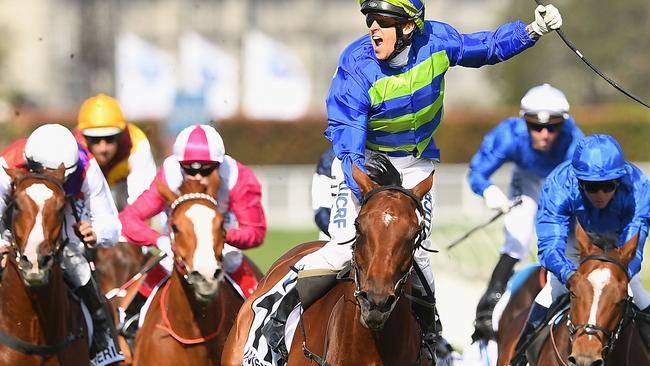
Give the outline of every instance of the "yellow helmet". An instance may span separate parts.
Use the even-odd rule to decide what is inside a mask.
[[[78,128],[85,136],[108,136],[118,134],[127,127],[121,109],[117,100],[104,94],[99,94],[86,100],[81,107],[78,116]]]

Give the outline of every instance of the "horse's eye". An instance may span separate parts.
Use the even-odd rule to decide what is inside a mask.
[[[174,224],[172,224],[171,227],[172,231],[176,234],[179,232],[178,227]]]

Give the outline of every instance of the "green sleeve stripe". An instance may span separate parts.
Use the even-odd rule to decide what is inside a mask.
[[[441,50],[433,54],[427,59],[423,61],[404,73],[397,75],[384,77],[376,81],[369,90],[369,94],[371,101],[371,105],[376,105],[386,100],[408,95],[417,90],[431,83],[435,77],[445,72],[449,67],[449,60],[445,50]]]

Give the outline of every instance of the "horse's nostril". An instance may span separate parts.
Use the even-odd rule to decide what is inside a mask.
[[[603,366],[604,362],[604,360],[600,359],[595,361],[594,361],[591,366]]]
[[[220,268],[218,268],[215,272],[213,277],[216,279],[220,278],[223,272],[224,271]]]
[[[570,356],[569,355],[568,360],[571,365],[576,365],[576,360],[574,356]]]
[[[368,293],[365,291],[361,291],[358,293],[358,297],[367,301],[368,299]]]
[[[203,276],[197,271],[193,271],[189,274],[188,278],[190,282],[197,282],[203,279]]]
[[[43,255],[38,257],[39,268],[46,268],[51,262],[53,258],[52,255]]]

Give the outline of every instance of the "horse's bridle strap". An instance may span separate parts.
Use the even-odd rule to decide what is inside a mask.
[[[620,268],[625,274],[629,280],[628,268],[624,264],[612,257],[607,255],[597,254],[595,255],[588,255],[581,259],[580,264],[582,264],[590,260],[596,260],[610,263],[614,264]]]
[[[421,201],[421,199],[416,196],[413,192],[398,185],[388,185],[386,186],[381,186],[373,189],[366,193],[363,197],[361,204],[365,204],[371,197],[377,193],[388,190],[397,191],[402,193],[408,196],[416,203],[416,207],[419,213],[424,216],[424,210]]]
[[[180,196],[174,200],[170,206],[172,212],[177,206],[183,202],[190,200],[206,200],[213,204],[216,207],[218,207],[218,203],[216,199],[208,194],[202,193],[188,193]]]

